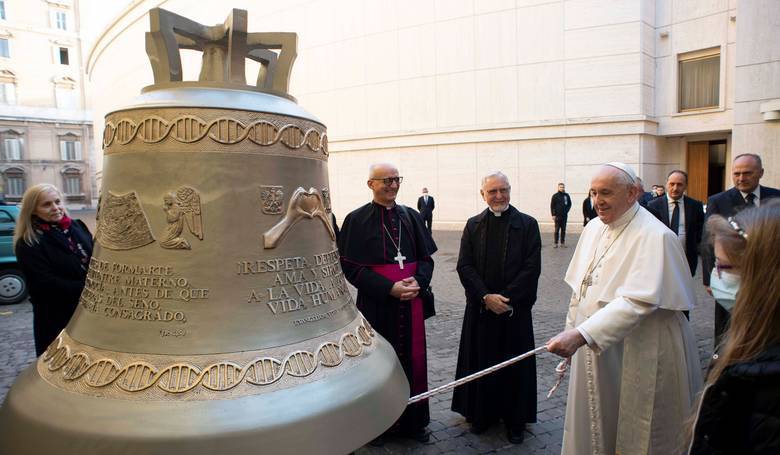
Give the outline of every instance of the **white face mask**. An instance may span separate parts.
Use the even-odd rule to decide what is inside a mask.
[[[740,286],[741,280],[741,276],[722,270],[719,277],[715,269],[712,270],[710,281],[710,285],[714,299],[730,312],[735,304],[736,296]]]

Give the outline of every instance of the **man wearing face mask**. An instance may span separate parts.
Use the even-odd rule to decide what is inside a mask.
[[[709,197],[705,218],[705,222],[710,216],[717,214],[727,218],[746,208],[757,207],[771,199],[780,197],[780,190],[759,185],[764,173],[761,157],[756,154],[741,154],[734,159],[732,165],[732,180],[734,187],[728,190]],[[710,294],[716,299],[714,325],[715,346],[719,346],[723,333],[727,328],[730,317],[729,302],[721,294],[721,301],[716,297],[711,289],[711,279],[715,265],[715,259],[712,245],[708,243],[701,246],[701,251],[703,270],[702,276],[704,285]],[[705,239],[709,236],[705,235]]]

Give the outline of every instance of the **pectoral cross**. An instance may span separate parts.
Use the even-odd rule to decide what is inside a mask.
[[[403,261],[407,258],[401,254],[400,250],[398,250],[397,254],[393,259],[399,263],[400,269],[404,269],[404,263]]]
[[[580,300],[584,299],[586,295],[588,288],[593,285],[592,275],[589,272],[583,279],[580,289]]]

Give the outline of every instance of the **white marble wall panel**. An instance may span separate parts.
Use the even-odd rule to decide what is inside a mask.
[[[435,77],[423,77],[419,78],[401,80],[399,98],[400,98],[401,130],[409,132],[417,130],[426,130],[436,128],[436,86]]]
[[[364,16],[364,29],[366,34],[378,33],[398,29],[399,2],[395,1],[375,0],[366,0],[363,11]]]
[[[563,3],[563,0],[517,0],[516,4],[518,9],[525,7],[554,3]]]
[[[638,21],[641,20],[641,6],[642,0],[623,0],[619,1],[609,0],[570,0],[565,2],[565,29],[569,30]]]
[[[572,60],[567,61],[565,65],[565,85],[567,89],[607,86],[611,85],[634,84],[641,82],[641,66],[644,62],[642,54],[633,53],[611,56]],[[647,57],[651,64],[653,59]]]
[[[516,172],[518,168],[518,144],[521,142],[513,141],[505,141],[501,142],[496,142],[480,143],[476,144],[477,160],[477,175],[479,179],[492,172],[500,171],[509,176],[509,172]]]
[[[518,51],[517,60],[518,64],[554,61],[564,58],[564,31],[563,24],[564,20],[563,3],[557,2],[517,9],[517,47]]]
[[[431,1],[409,0],[396,0],[398,15],[398,24],[399,28],[404,28],[418,25],[431,23],[436,20],[435,3]]]
[[[474,6],[475,0],[435,0],[435,16],[437,21],[445,21],[457,18],[474,16]]]
[[[541,222],[546,222],[550,220],[549,209],[550,197],[557,188],[557,183],[565,180],[565,162],[564,153],[565,147],[563,139],[542,140],[522,141],[518,142],[518,179],[512,191],[513,203],[518,209],[536,218]]]
[[[332,26],[337,22],[336,10],[329,1],[319,0],[309,4],[303,10],[303,18],[305,26],[307,46],[314,47],[334,42],[336,34],[336,27]]]
[[[723,45],[727,42],[728,36],[728,13],[724,11],[722,13],[690,20],[683,23],[676,23],[672,26],[670,34],[674,51],[677,54],[700,50]]]
[[[477,0],[474,4],[474,11],[476,15],[494,12],[496,11],[511,10],[515,9],[516,4],[516,0]]]
[[[513,66],[490,69],[475,72],[476,86],[476,123],[492,125],[515,122],[518,115],[518,98],[517,69]]]
[[[399,37],[397,31],[391,31],[370,35],[365,38],[365,72],[366,82],[370,84],[379,82],[396,81],[399,77]]]
[[[394,81],[381,84],[376,84],[366,89],[366,128],[368,134],[387,133],[400,130],[399,81]]]
[[[430,76],[436,74],[436,32],[434,27],[424,25],[399,30],[398,34],[399,44],[399,77],[402,79],[424,76]]]
[[[626,85],[566,90],[565,97],[567,118],[578,118],[601,117],[638,114],[643,113],[643,101],[642,86],[638,84]]]
[[[583,58],[637,52],[641,51],[641,42],[642,24],[638,22],[583,29],[566,31],[565,35],[566,59]]]
[[[309,73],[309,77],[317,77],[320,72],[325,71],[332,72],[334,79],[334,87],[339,88],[352,87],[362,85],[366,83],[366,76],[367,70],[366,59],[372,57],[366,54],[366,48],[367,40],[361,37],[356,39],[334,43],[333,48],[334,55],[331,56],[331,61],[327,67],[313,68],[306,68]],[[300,70],[298,68],[294,68],[293,73]],[[337,60],[339,64],[332,64]]]
[[[308,73],[306,77],[309,84],[307,92],[320,92],[333,90],[335,87],[335,80],[336,72],[334,69],[334,62],[336,49],[336,45],[330,44],[308,49],[307,54],[309,61],[306,67]]]
[[[564,118],[564,62],[552,62],[518,66],[518,121],[540,121]]]
[[[672,3],[672,17],[674,21],[678,23],[714,14],[728,9],[728,0],[674,0]]]
[[[337,111],[335,124],[326,124],[329,129],[330,138],[334,131],[341,136],[352,137],[365,134],[367,130],[367,119],[365,113],[367,110],[366,89],[363,85],[356,87],[351,87],[335,92],[335,99],[333,104]]]
[[[639,135],[627,135],[623,136],[589,137],[569,138],[565,139],[565,159],[566,165],[601,164],[612,161],[629,162],[639,162]]]
[[[339,22],[339,26],[334,28],[334,40],[339,41],[363,36],[365,32],[364,10],[365,0],[341,0],[337,2],[328,2],[331,8],[334,9],[335,15]]]
[[[517,56],[517,42],[516,15],[515,10],[507,10],[476,17],[475,50],[476,68],[480,69],[512,65],[516,64]]]
[[[744,81],[750,81],[750,83],[740,84],[737,86],[735,98],[737,102],[762,100],[773,99],[780,99],[780,60],[762,64],[744,66],[740,66],[736,68],[736,79]]]
[[[439,220],[446,221],[462,221],[475,214],[477,210],[478,178],[476,174],[476,149],[474,144],[462,144],[460,145],[443,145],[437,147],[438,182],[439,194],[437,205]]]
[[[471,125],[475,124],[475,74],[471,72],[465,72],[446,75],[436,76],[436,85],[437,126],[444,127]]]
[[[655,27],[661,27],[669,25],[672,23],[672,4],[673,0],[655,0]]]
[[[469,17],[436,23],[436,68],[437,74],[445,74],[455,72],[471,70],[474,68],[475,58],[474,17]]]

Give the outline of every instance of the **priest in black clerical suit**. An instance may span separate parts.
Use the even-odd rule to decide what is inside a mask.
[[[431,281],[434,265],[431,255],[438,249],[416,210],[394,203],[402,180],[394,166],[387,164],[375,164],[370,167],[368,185],[374,196],[373,201],[349,213],[343,222],[338,241],[342,268],[348,281],[358,289],[357,307],[376,331],[393,346],[409,381],[412,396],[428,390],[423,294]],[[430,421],[428,400],[409,405],[394,427],[403,434],[421,442],[427,441],[430,435],[425,428]],[[376,440],[372,443],[377,446],[384,441]]]
[[[481,193],[488,205],[486,210],[468,220],[462,236],[457,271],[466,294],[466,304],[459,349],[456,377],[461,378],[533,349],[534,341],[531,310],[537,296],[537,286],[541,268],[541,240],[537,221],[509,205],[509,182],[503,173],[495,173],[483,178]],[[454,390],[452,410],[461,414],[471,423],[473,432],[480,433],[502,418],[506,426],[508,440],[515,444],[522,443],[525,423],[536,422],[537,401],[535,357],[531,357]]]

